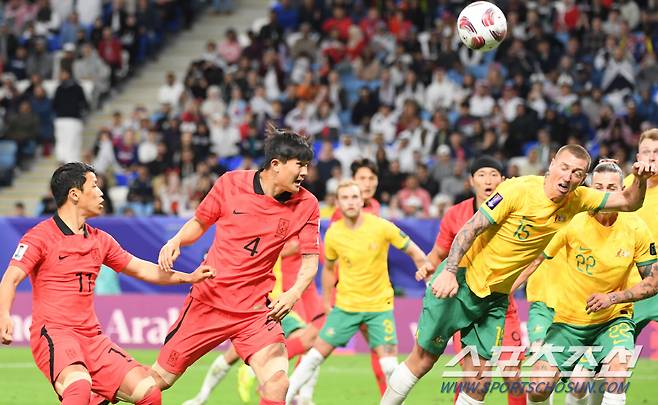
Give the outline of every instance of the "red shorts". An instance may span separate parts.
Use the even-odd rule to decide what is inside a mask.
[[[509,297],[509,302],[506,314],[504,328],[504,333],[502,342],[502,346],[522,346],[520,322],[517,311],[517,307],[514,299],[511,294]],[[453,337],[453,346],[456,354],[457,353],[462,350],[460,333],[458,330]],[[509,360],[512,354],[511,352],[507,351],[501,353],[500,360]],[[520,359],[524,359],[524,352],[521,352]]]
[[[62,370],[67,366],[78,363],[84,365],[92,378],[92,390],[107,399],[113,400],[127,373],[132,369],[141,365],[103,334],[86,335],[72,329],[52,326],[43,326],[38,334],[33,334],[30,341],[31,350],[37,366],[50,381],[53,386]]]
[[[250,356],[272,343],[284,343],[284,337],[282,329],[279,323],[267,317],[267,311],[251,315],[238,314],[221,310],[205,304],[189,295],[188,295],[178,318],[169,330],[157,359],[158,364],[168,372],[180,375],[197,360],[223,342],[229,339],[242,359],[248,364]]]

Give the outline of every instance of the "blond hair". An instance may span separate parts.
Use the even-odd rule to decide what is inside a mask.
[[[359,190],[359,194],[361,194],[361,190],[358,184],[354,181],[350,179],[345,179],[347,180],[342,180],[338,185],[335,191],[336,197],[338,194],[340,189],[349,187],[354,186]]]
[[[653,128],[645,131],[641,133],[638,144],[639,145],[645,140],[647,139],[657,141],[658,139],[658,128]]]

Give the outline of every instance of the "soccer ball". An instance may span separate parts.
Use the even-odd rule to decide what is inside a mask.
[[[507,31],[507,22],[504,13],[495,5],[486,1],[477,1],[470,4],[463,9],[459,15],[457,22],[457,29],[460,39],[468,48],[481,51],[488,51],[497,47],[505,38]]]

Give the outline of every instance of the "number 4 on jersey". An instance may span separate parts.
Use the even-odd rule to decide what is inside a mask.
[[[250,252],[250,256],[252,256],[252,257],[258,253],[257,249],[260,241],[260,236],[252,240],[251,240],[251,241],[243,247],[246,250]]]

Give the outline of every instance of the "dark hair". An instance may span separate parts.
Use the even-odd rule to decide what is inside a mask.
[[[266,133],[267,137],[265,141],[264,150],[265,155],[264,168],[269,168],[273,159],[277,159],[284,163],[291,159],[297,159],[302,162],[310,162],[313,158],[313,151],[309,143],[307,138],[289,129],[280,129],[269,123],[266,129]]]
[[[91,166],[85,163],[79,162],[71,162],[63,165],[56,169],[51,178],[50,187],[57,206],[59,208],[64,205],[67,200],[69,191],[73,188],[83,189],[83,186],[86,181],[85,173],[90,172],[95,173],[95,169]]]
[[[378,175],[378,168],[374,162],[367,158],[362,159],[354,160],[350,167],[352,173],[352,177],[355,176],[359,169],[363,168],[367,168],[371,170],[377,177]]]

